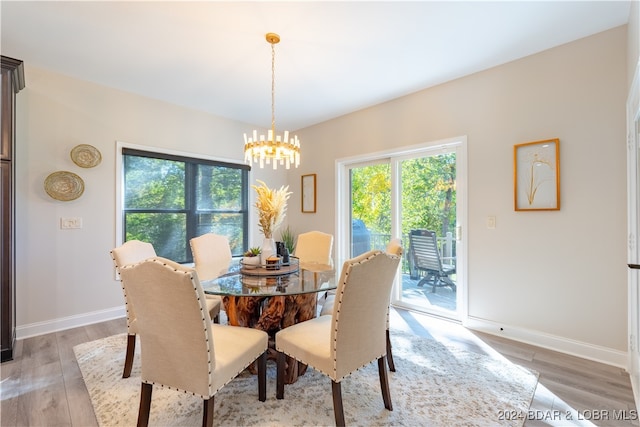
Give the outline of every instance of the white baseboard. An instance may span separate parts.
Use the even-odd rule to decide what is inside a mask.
[[[123,317],[126,315],[125,309],[124,305],[119,307],[91,312],[78,315],[55,319],[47,321],[18,326],[16,328],[16,339],[22,339],[73,328],[101,322]]]
[[[628,371],[628,357],[626,352],[569,339],[567,338],[543,333],[536,331],[504,325],[482,319],[469,316],[463,324],[467,328],[529,344],[602,363],[622,368]]]

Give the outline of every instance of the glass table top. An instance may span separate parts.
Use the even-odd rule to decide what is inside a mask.
[[[223,296],[285,296],[321,292],[336,289],[336,283],[335,270],[330,266],[322,264],[304,263],[299,263],[297,259],[292,257],[292,265],[283,266],[278,270],[268,270],[264,268],[249,269],[243,268],[240,260],[234,260],[227,273],[215,279],[201,282],[204,293]]]

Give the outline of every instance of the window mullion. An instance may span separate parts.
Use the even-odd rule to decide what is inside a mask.
[[[249,196],[248,191],[243,191],[242,198],[243,224],[243,228],[245,231],[243,234],[243,252],[249,249]],[[249,189],[249,172],[245,170],[242,173],[242,189]]]
[[[192,255],[190,249],[189,240],[194,237],[196,237],[197,223],[197,199],[196,195],[197,183],[197,164],[187,162],[185,166],[185,207],[187,212],[186,225],[187,255],[188,261],[192,263]]]

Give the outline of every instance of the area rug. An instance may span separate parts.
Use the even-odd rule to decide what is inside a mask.
[[[515,426],[524,424],[522,420],[505,419],[501,414],[527,414],[537,383],[537,374],[499,357],[495,358],[470,352],[432,340],[398,332],[391,335],[396,372],[389,372],[393,411],[387,411],[384,407],[380,390],[377,363],[372,363],[344,380],[342,388],[346,424],[356,426]],[[274,361],[268,362],[267,402],[258,402],[257,378],[245,371],[215,395],[214,426],[316,426],[335,425],[330,380],[310,368],[295,384],[285,386],[285,400],[276,400],[276,370]],[[126,335],[122,334],[78,345],[74,350],[100,426],[135,426],[137,418],[140,393],[140,357],[136,355],[131,377],[126,379],[121,378],[126,345]],[[150,419],[150,426],[200,426],[202,421],[202,402],[200,398],[154,386]]]

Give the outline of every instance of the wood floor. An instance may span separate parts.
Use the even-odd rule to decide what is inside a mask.
[[[539,383],[529,412],[525,414],[503,414],[496,407],[496,425],[500,416],[524,416],[525,426],[557,426],[580,425],[615,426],[639,426],[638,419],[629,377],[624,370],[493,336],[472,332],[458,325],[419,314],[402,310],[391,310],[391,328],[410,331],[418,335],[494,357],[504,357],[513,362],[540,372]],[[88,427],[97,425],[90,400],[73,353],[74,345],[127,331],[124,318],[17,341],[14,360],[2,363],[0,395],[1,401],[0,426],[69,426]]]

